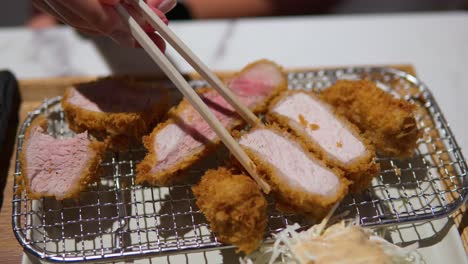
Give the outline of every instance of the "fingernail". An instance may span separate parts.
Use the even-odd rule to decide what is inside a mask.
[[[177,2],[176,0],[163,0],[157,7],[158,9],[164,13],[166,13],[173,9],[176,6]]]

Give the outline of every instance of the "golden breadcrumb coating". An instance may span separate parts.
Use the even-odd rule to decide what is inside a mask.
[[[106,148],[105,143],[94,140],[92,140],[89,146],[92,157],[87,163],[80,177],[80,180],[69,191],[64,197],[54,197],[58,200],[69,199],[77,199],[80,193],[86,189],[89,184],[99,181],[98,169],[102,159],[102,157]],[[21,173],[20,183],[22,187],[21,189],[26,191],[29,199],[39,199],[46,196],[42,193],[38,193],[31,190],[29,186],[29,181],[26,175],[27,171],[26,162],[26,155],[25,151],[21,151],[20,155]],[[48,121],[45,117],[39,116],[33,121],[25,131],[24,140],[22,145],[25,146],[32,130],[39,126],[46,130]]]
[[[201,179],[200,183],[192,188],[194,194],[197,199],[196,203],[209,222],[211,228],[216,234],[218,239],[222,242],[236,245],[239,251],[249,254],[259,247],[262,242],[267,222],[267,202],[256,183],[249,177],[243,174],[234,175],[231,171],[223,167],[213,170],[208,170]]]
[[[142,183],[146,182],[152,185],[165,186],[183,179],[183,172],[189,167],[210,153],[218,148],[221,142],[219,137],[212,141],[193,151],[192,154],[177,162],[172,166],[156,173],[150,172],[157,160],[157,152],[154,145],[154,139],[159,132],[169,125],[174,124],[180,124],[179,117],[188,107],[192,107],[189,101],[184,98],[178,105],[173,107],[169,112],[169,119],[164,122],[157,125],[150,135],[143,137],[143,143],[148,152],[143,161],[137,165],[137,172],[136,183]],[[270,101],[280,93],[287,89],[287,80],[285,76],[283,82],[279,85],[261,102],[256,103],[252,110],[255,113],[264,113]],[[265,60],[260,60],[246,66],[243,70],[235,75],[238,76],[256,66],[257,64],[266,63],[272,64],[273,62]],[[225,128],[230,131],[246,123],[239,118],[231,123],[230,127]],[[213,91],[213,88],[204,88],[196,90],[199,95]],[[274,63],[280,70],[282,68]]]
[[[336,167],[340,169],[345,173],[345,177],[351,181],[350,191],[354,193],[358,193],[369,187],[373,178],[379,174],[380,166],[375,161],[376,156],[374,148],[367,139],[362,136],[356,126],[337,113],[330,107],[330,111],[332,111],[340,122],[344,124],[351,133],[365,145],[366,153],[358,158],[346,163],[340,161],[334,157],[309,136],[304,128],[309,127],[313,130],[321,129],[319,124],[309,124],[301,114],[299,116],[300,124],[289,118],[272,111],[278,104],[288,97],[298,93],[303,93],[309,96],[316,97],[312,94],[304,91],[286,91],[272,101],[267,116],[268,122],[276,122],[283,128],[289,132],[297,136],[302,140],[309,150],[326,163],[328,167]],[[337,142],[338,147],[342,146],[343,142]]]
[[[278,210],[288,213],[296,213],[316,218],[320,218],[324,217],[334,204],[342,200],[347,194],[350,181],[345,178],[343,173],[340,169],[327,167],[325,163],[308,151],[307,147],[302,140],[288,133],[275,125],[269,125],[265,128],[272,130],[276,133],[290,140],[302,148],[307,155],[311,159],[315,161],[322,166],[327,168],[333,172],[338,178],[340,183],[340,187],[334,196],[325,198],[324,196],[309,193],[298,188],[291,187],[287,181],[281,175],[273,165],[269,163],[260,155],[246,147],[241,145],[241,146],[256,165],[259,176],[263,178],[270,185],[272,193],[275,199]],[[258,127],[251,129],[248,133],[252,132],[258,129],[265,129],[262,127]],[[241,165],[237,162],[233,161],[234,164]]]
[[[416,106],[402,99],[394,98],[391,94],[387,93],[379,88],[373,83],[367,80],[354,81],[344,80],[340,80],[333,85],[322,92],[321,98],[335,107],[336,111],[346,117],[360,129],[364,136],[370,140],[375,145],[377,152],[390,156],[395,156],[401,158],[405,158],[411,156],[417,146],[417,141],[421,134],[417,127],[416,121],[413,113]]]
[[[165,114],[169,106],[168,102],[169,96],[167,90],[154,87],[154,93],[158,93],[161,99],[143,111],[135,112],[98,112],[85,109],[69,102],[73,92],[82,85],[99,85],[100,82],[108,82],[117,81],[129,86],[133,89],[145,88],[150,84],[133,81],[131,78],[110,77],[97,80],[93,82],[80,84],[70,87],[66,90],[62,100],[62,107],[66,116],[70,129],[77,133],[87,131],[92,135],[98,138],[106,140],[108,147],[114,150],[123,150],[127,148],[131,145],[140,143],[142,136],[148,133]]]

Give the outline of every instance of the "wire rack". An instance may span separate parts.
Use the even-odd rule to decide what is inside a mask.
[[[22,174],[18,157],[16,163],[13,208],[13,228],[17,238],[28,252],[44,260],[65,262],[114,260],[119,258],[142,257],[151,255],[225,248],[230,246],[220,243],[210,230],[207,221],[197,207],[189,184],[166,187],[149,187],[134,184],[135,166],[145,155],[143,147],[136,147],[124,152],[107,153],[101,165],[100,181],[81,194],[77,201],[58,201],[49,198],[30,200],[25,192],[19,192],[18,179]],[[380,226],[428,220],[446,216],[458,208],[467,198],[467,166],[457,143],[432,95],[423,83],[413,76],[392,68],[348,68],[288,73],[289,89],[303,89],[319,91],[340,79],[359,79],[366,78],[376,82],[383,89],[418,106],[416,117],[419,129],[424,132],[414,156],[406,160],[398,160],[387,157],[378,157],[382,169],[380,175],[374,179],[370,188],[360,195],[349,195],[341,204],[336,213],[347,213],[347,217],[357,217],[363,226]],[[60,98],[51,98],[30,114],[21,128],[18,139],[17,158],[20,153],[25,130],[38,115],[47,114],[49,118],[49,133],[59,137],[72,136],[60,107]],[[287,225],[296,222],[305,228],[311,224],[301,217],[283,214],[275,210],[270,201],[268,225],[265,236],[265,241],[271,241],[272,234],[280,231]],[[207,158],[199,168],[188,171],[193,182],[201,175],[206,168],[219,166],[221,152]],[[194,81],[194,88],[205,85],[200,81]]]

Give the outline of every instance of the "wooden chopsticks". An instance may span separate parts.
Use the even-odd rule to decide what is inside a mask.
[[[240,102],[230,89],[226,87],[224,83],[212,72],[210,70],[174,33],[147,5],[144,0],[133,0],[138,6],[146,19],[165,40],[169,42],[180,55],[204,78],[216,91],[220,93],[227,102],[232,105],[245,121],[246,121],[252,126],[258,125],[261,123],[256,116],[244,105]]]
[[[234,139],[214,115],[208,107],[172,64],[152,41],[137,22],[120,3],[116,8],[120,14],[128,23],[131,33],[138,42],[153,60],[188,100],[214,131],[221,140],[265,193],[269,193],[270,187],[263,179],[258,176],[255,165],[245,152]],[[165,39],[171,44],[173,44],[175,49],[214,87],[236,110],[250,125],[259,125],[260,123],[256,116],[236,98],[234,94],[199,60],[181,40],[177,38],[173,32],[163,23],[159,17],[153,14],[151,10],[143,0],[134,0],[137,5],[141,10],[145,17]]]

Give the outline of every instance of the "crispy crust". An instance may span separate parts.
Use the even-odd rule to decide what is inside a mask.
[[[139,143],[142,136],[149,132],[165,113],[168,107],[169,95],[166,89],[157,89],[161,94],[162,99],[155,105],[143,112],[132,112],[110,113],[98,112],[87,110],[73,104],[68,101],[72,95],[72,91],[77,89],[74,87],[68,87],[61,101],[70,129],[77,133],[87,131],[95,137],[105,139],[109,148],[116,150],[126,149],[129,145]],[[139,85],[139,83],[134,81],[130,78],[116,78],[123,82],[127,82],[132,84]],[[112,80],[112,78],[104,78],[91,83],[103,81]]]
[[[244,174],[235,175],[229,170],[223,167],[213,170],[208,170],[201,179],[200,183],[192,188],[194,194],[197,199],[197,205],[203,213],[209,222],[212,230],[217,234],[217,238],[222,242],[236,245],[239,251],[249,254],[259,247],[262,241],[267,222],[267,202],[255,182],[249,177]]]
[[[410,157],[417,146],[417,141],[421,134],[417,127],[416,121],[413,114],[416,106],[402,99],[398,99],[380,89],[373,83],[367,80],[354,81],[344,80],[340,80],[330,87],[324,90],[321,95],[322,99],[335,107],[336,111],[347,118],[358,127],[366,138],[367,138],[375,145],[377,152],[390,156],[395,156],[401,158]]]
[[[92,140],[89,146],[93,156],[87,163],[84,170],[81,175],[78,183],[70,189],[70,191],[62,197],[55,197],[57,200],[72,199],[78,198],[80,193],[86,189],[88,184],[93,183],[99,180],[99,177],[97,171],[106,147],[104,143],[94,140]],[[30,188],[28,179],[26,175],[27,170],[26,163],[26,155],[25,151],[21,151],[20,155],[21,175],[20,181],[22,186],[22,189],[27,191],[28,198],[33,199],[39,199],[43,197],[54,197],[54,195],[46,195],[32,191]],[[26,130],[23,143],[23,149],[29,138],[32,129],[39,126],[45,129],[47,128],[47,119],[43,116],[39,116],[34,120]]]
[[[291,213],[298,213],[316,218],[320,218],[324,217],[334,204],[342,200],[348,192],[348,187],[350,183],[344,176],[344,173],[340,170],[336,168],[330,168],[321,160],[317,158],[309,152],[307,147],[300,139],[293,135],[289,134],[277,126],[273,125],[269,125],[265,128],[272,130],[281,135],[294,142],[304,149],[306,154],[313,160],[317,161],[321,165],[333,171],[339,179],[341,183],[341,188],[334,197],[329,198],[325,198],[321,196],[307,193],[298,189],[289,187],[287,182],[280,176],[272,165],[264,161],[264,159],[259,155],[245,146],[241,146],[246,152],[256,165],[259,175],[269,183],[276,201],[278,209],[284,212]],[[248,132],[249,133],[262,128],[261,127],[257,127]]]
[[[343,171],[344,171],[346,178],[353,182],[350,186],[350,191],[353,193],[361,192],[369,187],[373,178],[377,175],[380,170],[380,166],[375,161],[375,152],[374,148],[369,141],[361,136],[357,127],[351,123],[342,116],[334,111],[330,108],[340,122],[344,123],[354,136],[360,140],[365,145],[366,151],[366,155],[362,156],[347,163],[344,163],[338,160],[331,155],[316,142],[308,136],[307,132],[302,129],[303,125],[299,124],[301,127],[299,130],[298,125],[291,125],[291,120],[284,116],[273,112],[273,108],[286,98],[294,94],[301,93],[314,97],[316,97],[312,94],[304,91],[286,91],[272,101],[268,110],[267,119],[270,122],[276,122],[284,129],[300,138],[304,142],[308,149],[326,163],[328,167],[337,167]]]
[[[169,119],[162,123],[158,124],[149,136],[143,137],[143,143],[148,152],[143,161],[137,165],[137,172],[136,183],[139,184],[146,182],[152,185],[162,186],[166,186],[176,181],[183,179],[183,171],[219,147],[221,142],[218,138],[209,145],[205,145],[188,156],[183,160],[178,162],[174,165],[162,171],[155,173],[150,172],[157,159],[157,153],[155,152],[154,139],[159,132],[169,125],[173,124],[177,124],[177,118],[186,108],[190,106],[190,103],[184,98],[180,103],[169,111]],[[256,105],[253,110],[256,113],[263,113],[265,112],[270,101],[283,91],[287,89],[287,80],[284,76],[284,82],[277,86],[269,96],[264,100]],[[260,63],[271,62],[266,60],[261,60],[248,65],[240,72],[236,75],[239,75]],[[241,119],[237,119],[228,129],[229,132],[245,124]],[[204,88],[196,90],[198,94],[203,94],[214,90],[211,88]],[[279,68],[282,69],[278,65],[274,64]]]

